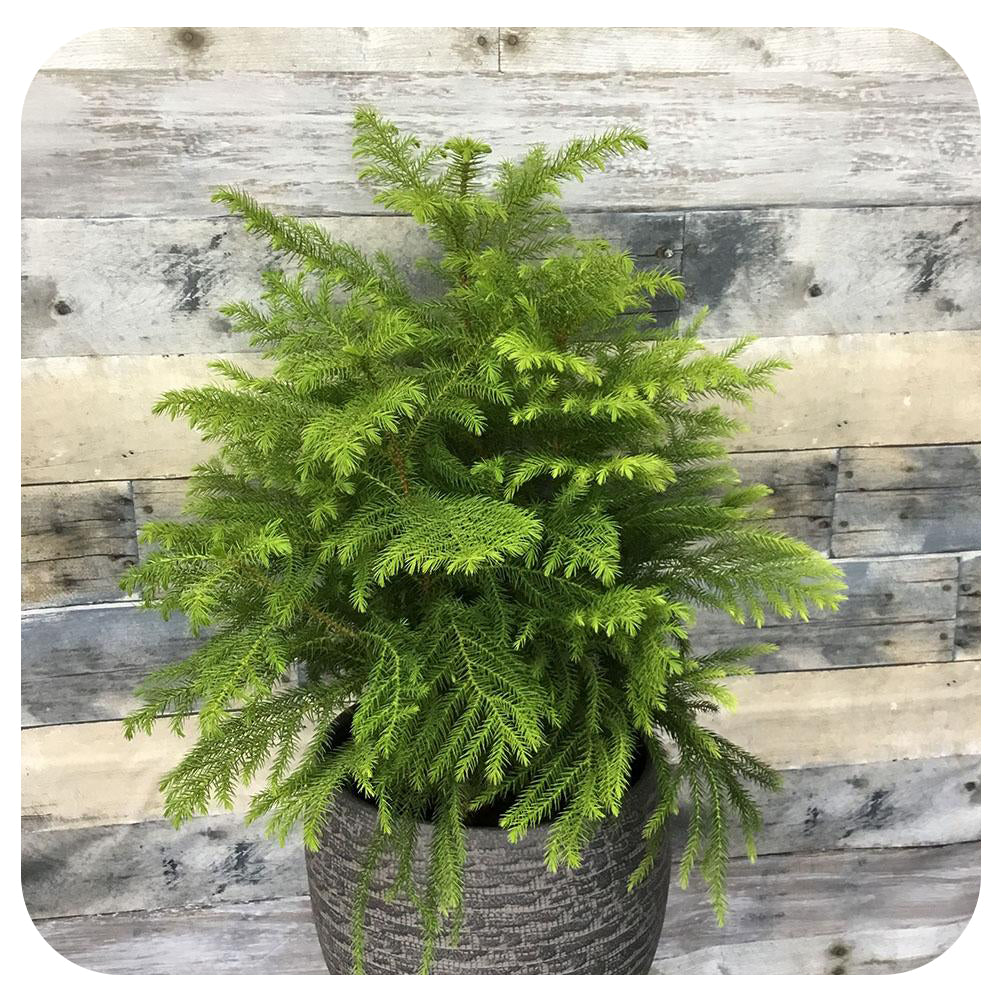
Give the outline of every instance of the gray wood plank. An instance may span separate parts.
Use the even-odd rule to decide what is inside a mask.
[[[842,453],[834,511],[832,549],[835,555],[858,556],[882,554],[979,550],[980,543],[980,446],[968,445],[847,450]]]
[[[823,551],[829,550],[833,503],[837,466],[837,453],[835,449],[810,449],[801,451],[749,452],[734,454],[733,461],[744,482],[761,482],[771,487],[774,493],[763,503],[774,512],[770,522],[774,528],[798,538]]]
[[[45,69],[93,70],[110,71],[142,69],[188,71],[241,71],[350,72],[443,71],[498,72],[497,28],[399,27],[216,27],[108,27],[86,33],[67,42],[45,61]]]
[[[981,480],[981,446],[976,444],[875,448],[844,448],[841,453],[837,488],[838,492],[878,491],[947,488],[951,489],[978,488]]]
[[[283,849],[263,836],[259,824],[248,828],[237,814],[198,818],[177,830],[164,820],[63,830],[32,831],[27,825],[22,842],[22,887],[29,911],[35,919],[126,910],[148,910],[251,901],[306,893],[301,841],[296,836]],[[971,756],[798,769],[783,772],[784,788],[760,798],[766,822],[757,842],[760,855],[848,848],[923,846],[978,839],[980,831],[980,758]],[[685,811],[671,831],[679,852],[683,844]],[[742,842],[733,836],[734,857],[743,855]]]
[[[924,964],[954,941],[975,907],[979,884],[979,844],[961,844],[952,846],[881,851],[854,851],[761,858],[756,865],[735,862],[730,875],[731,916],[725,930],[718,929],[698,885],[685,892],[673,890],[654,967],[654,972],[738,972],[757,969],[765,957],[769,973],[898,972]],[[245,904],[231,903],[206,908],[132,912],[37,921],[38,931],[58,953],[86,969],[116,974],[323,974],[324,968],[312,924],[308,897],[300,896]]]
[[[132,693],[153,668],[187,657],[201,641],[191,637],[183,616],[175,615],[167,622],[154,613],[127,605],[119,607],[80,607],[26,616],[21,622],[21,686],[22,726],[51,725],[119,719],[138,705]]]
[[[977,102],[969,82],[960,75],[927,73],[742,73],[655,75],[323,74],[42,71],[34,78],[25,102],[22,123],[23,215],[40,217],[203,216],[211,189],[221,183],[246,185],[264,200],[301,215],[371,212],[371,195],[358,181],[350,150],[352,108],[373,103],[430,141],[474,128],[501,156],[519,155],[535,142],[556,143],[631,121],[649,135],[652,148],[566,189],[566,206],[585,209],[659,209],[796,204],[965,204],[979,200],[980,127]]]
[[[981,558],[978,554],[974,556],[963,556],[960,562],[959,576],[957,621],[955,635],[955,659],[975,659],[981,655]]]
[[[772,615],[763,628],[738,625],[727,616],[713,612],[700,612],[692,636],[695,652],[706,652],[717,647],[767,641],[779,645],[779,652],[754,659],[754,667],[764,673],[888,664],[949,661],[953,658],[958,560],[952,556],[833,561],[844,572],[848,598],[837,613],[816,612],[808,622],[788,621]]]
[[[94,482],[68,485],[28,486],[21,490],[22,605],[27,608],[123,600],[125,596],[118,586],[118,578],[137,558],[133,503],[128,482]],[[53,407],[55,400],[49,399],[47,406]]]
[[[709,336],[753,332],[764,336],[979,328],[980,320],[980,213],[978,207],[911,206],[886,208],[820,209],[761,209],[750,211],[690,212],[686,218],[682,277],[688,290],[683,309],[688,313],[707,305],[712,310],[702,331]]]
[[[980,880],[980,845],[959,844],[945,847],[778,856],[760,859],[756,865],[734,866],[730,878],[731,916],[721,931],[697,885],[685,893],[672,893],[653,969],[662,974],[889,974],[921,966],[945,950],[959,935],[977,905]]]
[[[646,74],[677,72],[740,72],[778,73],[803,70],[842,72],[873,71],[962,73],[960,68],[946,51],[924,36],[898,28],[816,27],[591,27],[500,27],[502,65],[504,73],[639,72]]]
[[[25,219],[22,224],[22,357],[113,355],[249,351],[246,336],[234,333],[218,309],[227,302],[242,299],[259,302],[261,270],[288,265],[286,261],[246,234],[239,219],[220,218],[199,220],[127,219]],[[335,235],[367,252],[384,251],[396,261],[416,294],[431,294],[436,283],[415,262],[434,253],[434,247],[413,220],[387,216],[342,216],[335,219],[313,219]],[[683,216],[675,213],[594,213],[573,217],[580,235],[600,235],[636,254],[640,267],[668,263],[678,271],[681,267]],[[652,308],[675,315],[678,303],[664,296]],[[78,265],[83,257],[92,263],[84,273]]]

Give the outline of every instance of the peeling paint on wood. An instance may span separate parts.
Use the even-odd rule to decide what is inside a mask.
[[[129,483],[108,482],[24,487],[21,492],[22,605],[29,608],[126,599],[118,586],[119,576],[137,560],[133,503]],[[68,410],[45,403],[55,419],[65,420]]]
[[[566,188],[565,202],[570,208],[655,210],[793,204],[965,204],[979,199],[980,124],[975,94],[964,76],[917,73],[743,73],[657,75],[355,74],[336,75],[187,71],[103,72],[43,70],[33,79],[22,118],[23,215],[41,217],[202,216],[211,190],[222,182],[248,186],[263,200],[301,215],[372,212],[371,194],[356,178],[357,163],[351,159],[351,115],[357,104],[372,103],[404,127],[434,142],[452,134],[455,122],[481,121],[478,133],[502,156],[519,156],[536,143],[557,144],[630,121],[649,135],[651,150]]]

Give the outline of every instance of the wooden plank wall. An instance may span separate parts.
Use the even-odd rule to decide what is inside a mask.
[[[184,748],[164,731],[126,746],[119,727],[136,682],[151,666],[184,656],[193,647],[182,623],[140,615],[115,586],[119,574],[140,556],[135,530],[146,520],[178,513],[189,467],[208,452],[189,432],[148,412],[163,389],[204,380],[206,359],[248,351],[216,309],[229,298],[250,295],[269,256],[208,203],[214,185],[243,184],[282,209],[312,218],[366,249],[382,247],[409,266],[428,246],[416,226],[375,211],[350,159],[349,120],[357,102],[373,102],[403,125],[434,137],[473,130],[505,154],[631,121],[649,133],[651,150],[565,191],[578,230],[605,233],[646,261],[671,260],[690,290],[681,312],[711,306],[705,334],[719,343],[750,330],[762,336],[755,350],[789,357],[795,366],[753,411],[736,460],[746,476],[772,484],[777,524],[832,555],[847,574],[851,597],[842,614],[796,625],[768,622],[763,633],[783,649],[736,686],[742,708],[722,725],[782,768],[786,787],[769,797],[759,863],[734,859],[732,920],[718,931],[697,888],[671,896],[656,972],[887,972],[916,967],[945,949],[964,927],[978,895],[979,781],[979,117],[971,86],[949,56],[923,37],[893,29],[397,29],[117,28],[91,33],[64,46],[34,78],[23,120],[23,887],[29,910],[53,947],[81,965],[106,972],[321,972],[297,848],[278,849],[231,815],[210,815],[177,832],[162,820],[156,779]],[[701,622],[706,646],[744,633],[709,614]]]

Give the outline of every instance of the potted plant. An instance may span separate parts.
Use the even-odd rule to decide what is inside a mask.
[[[217,457],[193,470],[184,522],[150,522],[142,536],[154,549],[122,584],[165,616],[179,611],[209,636],[189,659],[156,671],[139,690],[143,705],[124,722],[129,739],[167,714],[178,732],[195,712],[198,741],[162,782],[167,815],[178,824],[218,804],[232,808],[236,786],[258,781],[247,820],[268,816],[267,833],[282,840],[301,825],[316,925],[331,972],[647,972],[652,960],[667,898],[670,818],[686,795],[688,816],[678,881],[700,868],[720,922],[724,916],[730,819],[740,823],[751,852],[761,818],[746,786],[777,787],[774,770],[704,726],[703,716],[731,705],[724,681],[769,646],[748,646],[695,657],[688,641],[696,607],[721,609],[740,621],[837,607],[841,575],[818,552],[764,525],[764,485],[741,485],[722,444],[740,425],[719,403],[745,405],[783,362],[738,363],[748,338],[711,352],[695,338],[702,316],[658,330],[648,309],[651,295],[683,296],[679,279],[661,268],[645,269],[601,239],[576,239],[555,200],[561,184],[647,143],[632,129],[615,129],[550,152],[539,146],[484,179],[488,145],[464,138],[426,146],[363,107],[356,112],[354,149],[380,206],[421,223],[440,251],[424,265],[439,288],[417,297],[385,254],[365,255],[319,226],[276,215],[239,190],[222,188],[214,197],[297,266],[263,274],[263,306],[239,302],[222,310],[272,362],[266,375],[221,360],[212,366],[225,384],[169,391],[155,409],[187,420],[220,448]]]

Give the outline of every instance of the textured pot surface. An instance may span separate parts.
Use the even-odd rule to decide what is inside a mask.
[[[516,845],[510,844],[504,831],[494,828],[469,829],[461,941],[456,948],[445,938],[437,947],[434,974],[646,974],[651,966],[664,918],[669,879],[669,838],[664,836],[660,858],[646,881],[629,894],[626,881],[645,853],[642,829],[655,799],[655,778],[648,767],[627,795],[619,817],[603,823],[585,853],[582,866],[571,872],[550,873],[544,862],[545,827],[532,831]],[[351,916],[355,886],[375,824],[375,810],[352,794],[342,794],[331,810],[318,852],[305,852],[315,924],[324,956],[331,974],[352,973]],[[370,974],[411,974],[419,969],[423,934],[416,911],[406,899],[388,903],[381,897],[395,876],[395,860],[386,854],[376,877],[366,916],[365,971]],[[422,880],[430,843],[430,826],[421,826],[413,873]]]

